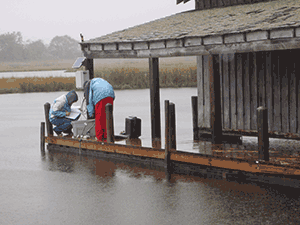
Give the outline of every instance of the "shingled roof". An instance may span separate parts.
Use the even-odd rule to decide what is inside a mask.
[[[196,10],[180,13],[143,24],[86,41],[81,43],[83,50],[86,49],[88,54],[93,50],[99,51],[104,50],[137,50],[142,48],[135,48],[134,43],[137,46],[142,43],[148,46],[144,49],[151,49],[151,43],[160,41],[164,41],[161,48],[186,47],[193,45],[198,45],[236,43],[247,42],[257,40],[266,40],[280,38],[292,38],[300,36],[300,5],[300,0],[279,0],[277,1],[265,2],[248,5],[242,5],[210,9],[200,11]],[[225,42],[227,37],[233,37],[230,42]],[[263,37],[257,39],[257,35]],[[160,48],[156,45],[155,49]],[[179,39],[182,42],[178,43]]]

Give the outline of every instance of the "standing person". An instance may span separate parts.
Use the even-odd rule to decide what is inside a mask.
[[[69,115],[70,115],[71,109],[72,104],[78,100],[78,98],[77,93],[73,90],[68,93],[64,95],[62,95],[56,99],[54,101],[52,105],[51,106],[49,114],[49,119],[52,124],[55,125],[54,129],[53,129],[57,135],[60,135],[62,132],[67,134],[70,135],[72,134],[72,123],[71,125],[72,120],[65,117]]]
[[[101,78],[95,78],[90,81],[89,86],[90,84],[88,95],[88,99],[87,110],[90,117],[95,118],[95,130],[97,139],[100,140],[107,139],[106,118],[105,106],[109,103],[113,105],[113,102],[115,98],[115,94],[113,88],[111,84],[105,80]],[[88,85],[87,82],[86,85]]]

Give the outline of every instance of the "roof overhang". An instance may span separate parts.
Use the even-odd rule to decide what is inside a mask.
[[[221,9],[212,9],[201,11],[192,11],[177,14],[141,25],[80,43],[85,57],[90,58],[140,58],[161,57],[190,56],[214,54],[236,53],[293,49],[300,49],[300,0],[280,0],[276,1],[244,6],[234,6]]]

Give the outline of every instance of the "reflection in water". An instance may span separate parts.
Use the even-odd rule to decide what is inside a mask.
[[[204,178],[187,175],[171,174],[169,181],[163,168],[154,168],[136,163],[117,162],[112,160],[81,156],[63,153],[48,153],[45,163],[50,171],[57,171],[65,173],[71,173],[81,180],[77,187],[88,185],[87,194],[80,193],[79,198],[88,198],[93,207],[97,208],[107,216],[101,217],[103,223],[124,224],[200,224],[221,224],[280,224],[285,223],[298,224],[299,220],[300,193],[292,191],[294,189],[274,186],[266,186],[259,184],[246,184],[235,181],[220,180]],[[93,196],[94,200],[89,199]]]
[[[1,107],[6,110],[0,110],[1,132],[0,169],[0,224],[6,225],[15,224],[70,224],[74,225],[87,224],[118,224],[122,225],[133,224],[206,224],[299,224],[300,206],[299,190],[291,188],[283,188],[278,186],[255,184],[245,184],[235,181],[219,180],[185,175],[171,174],[169,182],[166,178],[164,168],[156,168],[136,163],[129,163],[93,157],[86,157],[63,153],[49,153],[47,150],[45,155],[41,157],[39,147],[40,122],[44,121],[43,104],[64,93],[40,93],[0,95]],[[149,98],[149,90],[117,90],[114,116],[116,133],[124,129],[124,119],[129,115],[133,114],[141,118],[143,123],[141,140],[144,146],[151,146],[150,139],[150,117],[149,102],[144,100]],[[177,139],[178,149],[182,150],[212,154],[208,142],[205,148],[200,148],[195,142],[193,150],[192,131],[192,124],[190,108],[190,96],[197,94],[195,89],[161,89],[162,105],[164,98],[176,102],[177,112]],[[287,152],[291,150],[297,154],[300,145],[284,140],[279,141],[275,140],[270,142],[270,148],[282,145],[283,150]],[[256,151],[256,138],[243,138],[243,146],[231,145],[226,145],[225,148],[241,149],[246,148]],[[164,136],[164,123],[162,123],[162,138]],[[78,92],[81,99],[83,92]],[[161,145],[164,146],[164,137]],[[276,151],[282,147],[271,150]]]

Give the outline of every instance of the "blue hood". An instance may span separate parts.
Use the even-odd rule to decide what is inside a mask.
[[[75,102],[79,99],[78,98],[77,93],[73,90],[69,92],[66,96],[68,103],[70,106]]]

